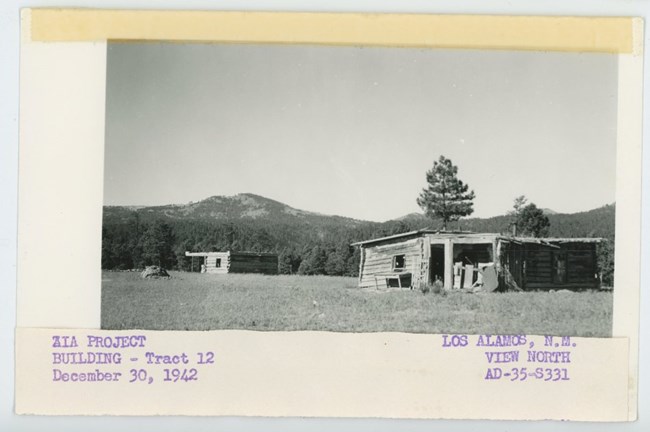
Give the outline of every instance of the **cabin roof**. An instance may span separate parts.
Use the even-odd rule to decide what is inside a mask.
[[[455,238],[459,239],[466,238],[477,238],[484,237],[490,240],[502,239],[502,240],[520,243],[551,244],[574,243],[599,243],[605,239],[599,238],[573,238],[569,237],[563,238],[544,238],[522,237],[511,236],[498,233],[477,233],[469,231],[447,231],[428,229],[422,229],[388,236],[352,243],[352,246],[365,246],[377,243],[414,237],[420,237],[426,235],[431,235],[440,238]]]
[[[476,233],[469,231],[448,231],[429,229],[427,228],[394,235],[377,238],[359,242],[352,243],[353,246],[364,245],[398,239],[412,237],[417,237],[428,234],[431,235],[436,235],[443,238],[454,237],[482,237],[486,236],[493,237],[500,237],[503,235],[496,233]]]
[[[230,253],[228,252],[192,252],[186,251],[184,256],[200,256],[204,257],[211,256],[222,256],[227,255]]]
[[[536,238],[530,237],[512,237],[517,241],[524,243],[585,243],[599,243],[606,240],[606,239],[598,237],[567,237],[563,238],[553,237]]]
[[[210,256],[222,256],[226,255],[245,256],[276,256],[279,254],[273,253],[251,252],[237,252],[233,251],[213,252],[192,252],[186,251],[185,254],[187,256],[201,256],[205,257]]]

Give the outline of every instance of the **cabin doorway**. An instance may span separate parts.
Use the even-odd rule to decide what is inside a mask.
[[[202,256],[191,256],[190,269],[191,272],[197,272],[204,273],[206,268],[205,263],[206,259]]]
[[[436,244],[431,246],[430,263],[430,280],[433,284],[437,280],[444,284],[445,268],[445,248],[443,244]]]

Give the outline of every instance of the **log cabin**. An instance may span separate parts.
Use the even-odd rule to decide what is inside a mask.
[[[219,274],[236,273],[250,273],[273,274],[278,274],[278,255],[273,253],[241,252],[187,252],[186,250],[185,255],[191,257],[200,257],[197,267],[203,273]]]
[[[509,289],[520,290],[596,289],[601,286],[597,257],[597,246],[604,239],[596,238],[525,238],[493,233],[452,232],[424,229],[355,243],[360,248],[359,287],[380,289],[391,288],[420,288],[438,282],[447,290],[481,287],[488,291]]]

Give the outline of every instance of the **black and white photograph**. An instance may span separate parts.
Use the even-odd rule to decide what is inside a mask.
[[[615,245],[618,55],[595,53],[308,45],[135,42],[107,43],[101,307],[101,329],[302,331],[512,334],[602,337],[612,336]]]
[[[586,16],[557,9],[552,14],[401,12],[36,8],[20,11],[19,124],[15,268],[16,292],[11,356],[12,414],[25,425],[34,418],[49,422],[57,416],[151,420],[158,430],[178,426],[175,417],[205,425],[256,421],[285,423],[324,420],[352,425],[416,424],[429,427],[439,420],[457,420],[471,428],[483,420],[577,422],[634,422],[643,403],[643,353],[645,257],[643,150],[644,21],[633,11]]]

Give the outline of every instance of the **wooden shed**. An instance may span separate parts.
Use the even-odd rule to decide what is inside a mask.
[[[360,250],[359,287],[364,288],[414,288],[440,281],[447,290],[469,288],[484,285],[490,290],[507,288],[528,290],[573,289],[594,289],[600,287],[600,278],[597,260],[597,245],[603,240],[599,238],[530,238],[516,237],[493,233],[482,233],[438,231],[426,229],[354,243]]]
[[[200,268],[202,273],[213,273],[217,274],[236,273],[249,273],[278,274],[278,255],[273,253],[241,252],[234,252],[228,251],[226,252],[185,252],[186,256],[203,258],[197,264],[197,268]]]

